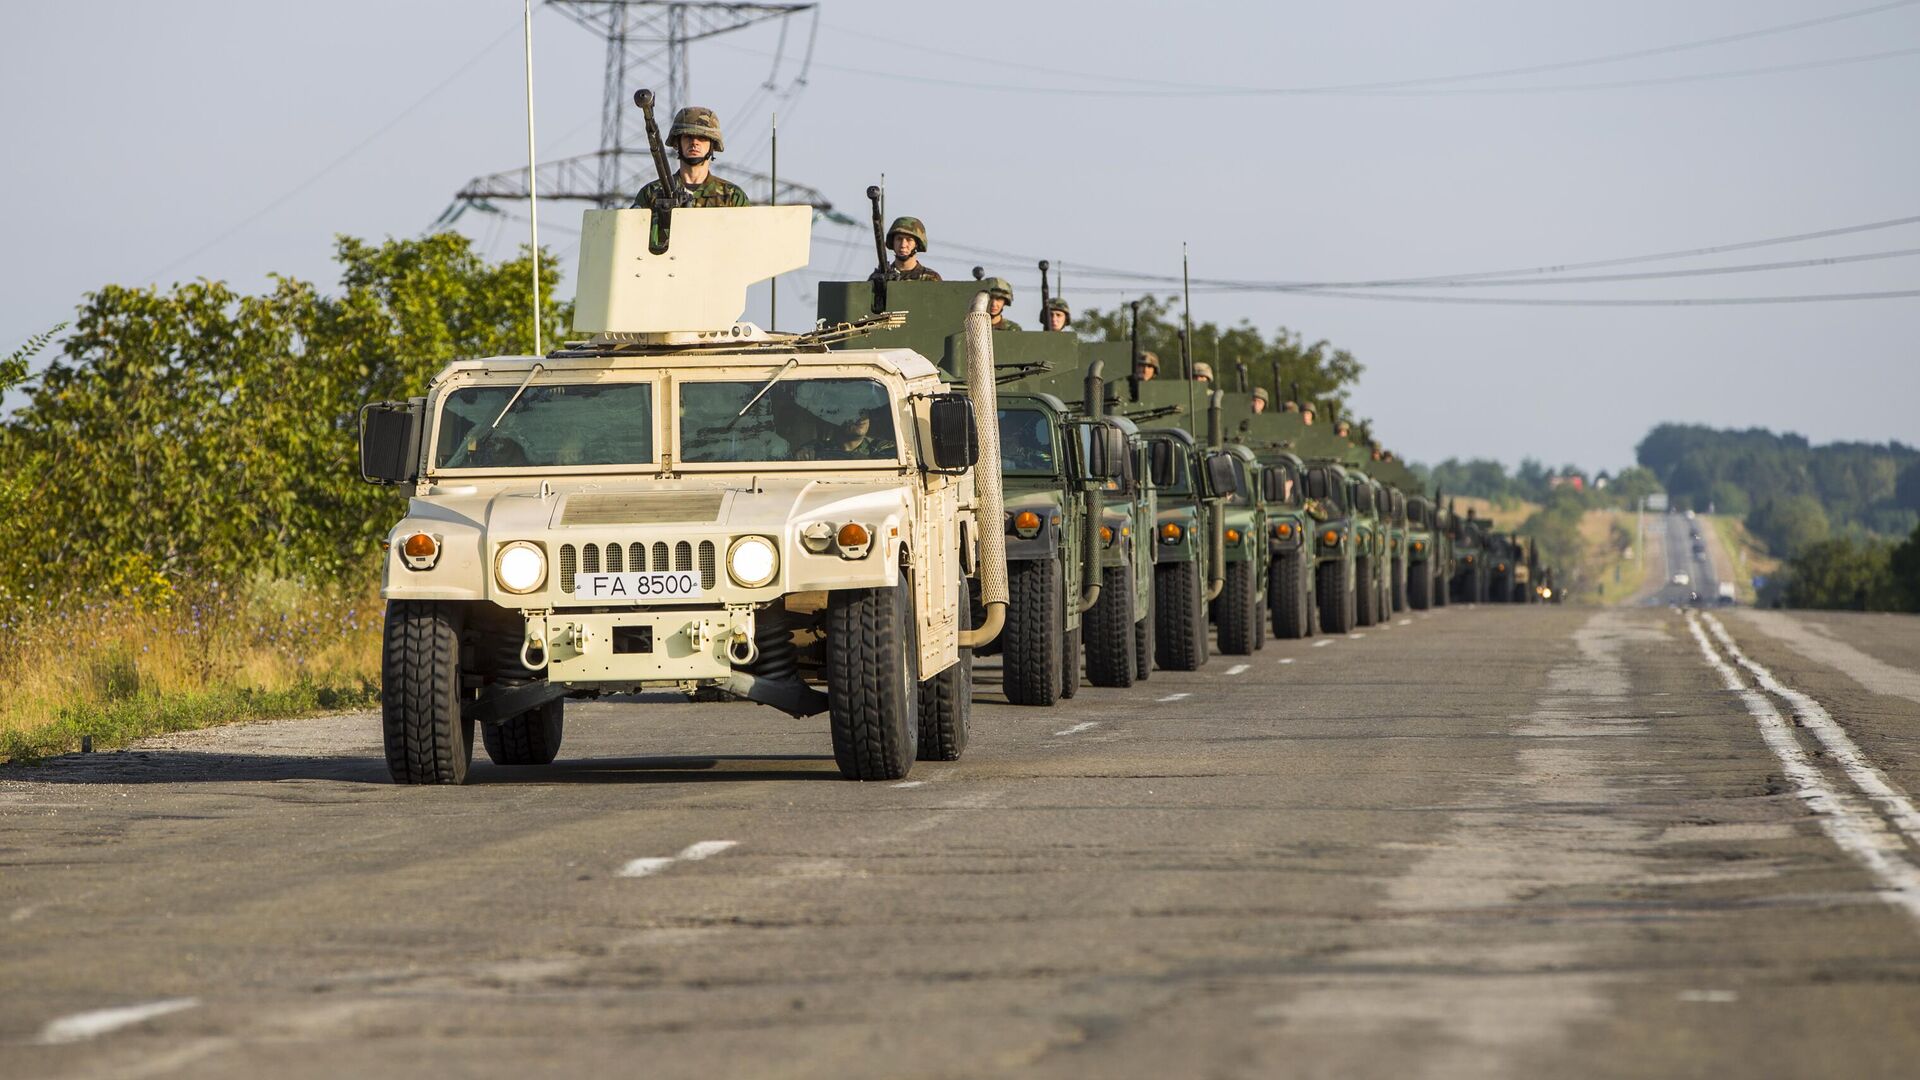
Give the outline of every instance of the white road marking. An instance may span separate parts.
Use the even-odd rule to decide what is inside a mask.
[[[1364,638],[1367,634],[1364,632],[1353,632],[1347,635],[1351,639],[1356,640]]]
[[[1692,611],[1684,613],[1687,626],[1708,663],[1720,675],[1725,689],[1738,693],[1800,799],[1805,802],[1824,831],[1886,887],[1881,897],[1920,919],[1920,870],[1892,853],[1903,847],[1897,836],[1891,835],[1879,818],[1852,797],[1834,791],[1793,736],[1790,726],[1761,691],[1745,686],[1734,668],[1715,651]]]
[[[1761,687],[1787,701],[1804,727],[1812,733],[1858,788],[1880,807],[1909,838],[1920,843],[1920,813],[1906,795],[1892,786],[1881,771],[1868,760],[1858,746],[1813,698],[1780,684],[1768,669],[1747,657],[1733,641],[1717,618],[1711,614],[1702,614],[1714,634],[1735,662],[1749,671]]]
[[[918,780],[913,781],[907,781],[891,785],[894,789],[909,789],[924,785],[926,781]]]
[[[1739,1001],[1739,996],[1736,991],[1711,989],[1709,990],[1690,990],[1680,991],[1676,996],[1678,1001],[1687,1002],[1712,1003],[1730,1003]]]
[[[1746,622],[1787,645],[1807,658],[1834,668],[1850,677],[1871,692],[1904,697],[1920,703],[1920,673],[1881,661],[1832,636],[1828,627],[1817,623],[1805,623],[1794,617],[1778,611],[1752,610],[1741,613]]]
[[[1249,669],[1249,665],[1244,663],[1234,665],[1227,670],[1226,674],[1231,676],[1243,674]]]
[[[692,862],[704,860],[736,846],[738,842],[727,840],[695,842],[673,857],[643,857],[630,860],[622,867],[617,876],[637,878],[652,875],[682,861]]]
[[[71,1043],[88,1039],[152,1019],[200,1005],[198,998],[176,998],[136,1005],[82,1012],[50,1021],[42,1031],[39,1041],[45,1044]]]
[[[1179,692],[1158,699],[1158,703],[1167,703],[1177,701],[1188,697],[1191,695],[1185,692]]]
[[[1290,664],[1295,662],[1295,658],[1289,657],[1280,658],[1279,663],[1284,664]]]
[[[1323,638],[1313,642],[1313,647],[1317,648],[1329,646],[1334,643],[1332,638]]]
[[[1075,734],[1090,729],[1099,725],[1099,721],[1087,721],[1078,723],[1067,729],[1055,732],[1054,736],[1063,736]]]
[[[1403,618],[1396,623],[1396,625],[1403,626],[1411,625],[1413,620],[1410,618]]]

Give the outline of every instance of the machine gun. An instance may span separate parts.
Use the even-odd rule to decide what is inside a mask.
[[[671,212],[674,208],[691,206],[691,194],[679,185],[676,174],[669,168],[662,139],[653,111],[655,96],[651,90],[643,88],[635,92],[634,102],[642,110],[651,159],[655,167],[660,188],[647,208],[654,212],[654,225],[649,244],[650,251],[658,256],[667,250],[671,224]],[[635,207],[640,208],[640,201],[636,198]]]
[[[1038,321],[1039,328],[1043,330],[1048,329],[1048,307],[1050,300],[1048,271],[1050,261],[1043,259],[1038,261],[1038,268],[1040,272],[1040,303]]]
[[[878,185],[867,187],[866,193],[871,205],[871,219],[876,252],[877,266],[870,279],[873,283],[873,311],[878,314],[886,309],[886,283],[899,277],[898,271],[892,268],[888,260],[884,229],[883,192]]]

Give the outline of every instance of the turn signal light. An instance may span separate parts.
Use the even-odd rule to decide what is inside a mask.
[[[1225,542],[1237,544],[1241,538],[1241,532],[1237,529],[1230,528],[1225,530]]]
[[[1472,565],[1475,561],[1475,556],[1471,555],[1467,555],[1464,560],[1466,564]]]
[[[869,543],[871,538],[867,529],[858,523],[849,522],[841,527],[836,538],[838,545],[843,548],[860,548],[865,546]]]
[[[1112,544],[1114,536],[1113,529],[1109,526],[1101,526],[1099,532],[1100,538],[1103,544]]]
[[[1339,539],[1338,531],[1329,529],[1322,536],[1322,542],[1328,545],[1333,545],[1337,543]]]
[[[1293,529],[1292,524],[1283,522],[1275,526],[1275,531],[1278,536],[1284,539],[1291,536]]]
[[[434,556],[438,549],[438,543],[431,535],[424,533],[417,533],[407,537],[403,544],[403,553],[409,557],[416,559],[425,559]]]
[[[1171,522],[1161,524],[1159,530],[1162,541],[1168,543],[1177,543],[1183,538],[1184,531],[1181,525]]]

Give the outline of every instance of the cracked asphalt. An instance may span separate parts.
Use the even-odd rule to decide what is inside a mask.
[[[456,790],[387,785],[374,714],[227,727],[0,773],[0,1077],[304,1077],[429,1075],[868,1076],[1909,1076],[1920,1058],[1920,922],[1831,829],[1760,732],[1750,698],[1723,685],[1681,611],[1534,607],[1413,614],[1329,645],[1271,641],[1261,653],[1036,710],[1001,705],[994,666],[981,664],[973,743],[961,763],[919,763],[903,785],[839,781],[823,725],[761,708],[654,700],[569,704],[563,760],[548,769],[476,767],[476,783]],[[1920,786],[1920,618],[1721,611],[1716,617],[1749,658],[1824,707],[1900,794]],[[1884,798],[1854,808],[1883,814],[1879,854],[1897,865],[1920,859]],[[1838,788],[1849,776],[1795,727],[1819,774]]]

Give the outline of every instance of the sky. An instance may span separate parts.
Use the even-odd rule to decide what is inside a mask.
[[[1920,87],[1920,4],[1862,0],[1486,0],[1377,2],[914,4],[824,0],[811,14],[751,28],[691,46],[691,98],[719,111],[730,145],[715,166],[765,167],[770,113],[779,113],[781,175],[813,186],[864,223],[866,187],[885,174],[889,213],[923,217],[931,234],[926,262],[954,278],[981,264],[1014,282],[1016,318],[1037,305],[1037,257],[1065,266],[1065,294],[1078,307],[1109,307],[1147,287],[1075,266],[1177,276],[1185,243],[1196,278],[1293,284],[1452,276],[1715,247],[1920,216],[1920,143],[1911,136]],[[90,289],[211,278],[256,291],[273,272],[334,285],[333,236],[416,236],[429,229],[469,177],[525,166],[525,96],[520,0],[340,0],[322,5],[106,1],[83,4],[0,2],[0,171],[10,212],[0,217],[0,350],[65,320]],[[1796,431],[1814,440],[1920,441],[1920,296],[1839,302],[1666,306],[1522,306],[1395,301],[1382,294],[1539,300],[1692,300],[1920,290],[1920,255],[1753,272],[1570,284],[1369,289],[1364,299],[1266,290],[1194,292],[1195,319],[1288,328],[1352,351],[1366,367],[1353,401],[1389,445],[1413,460],[1484,457],[1617,470],[1652,425],[1672,421]],[[533,20],[539,158],[594,150],[600,121],[603,43],[544,5]],[[1739,266],[1920,249],[1919,222],[1809,241],[1585,271],[1589,275]],[[794,330],[819,278],[864,277],[873,256],[865,225],[817,227],[810,271],[780,281],[780,328]],[[456,225],[501,259],[527,241],[524,218],[469,213]],[[543,243],[571,268],[581,203],[542,203]],[[766,321],[764,289],[746,318]]]

